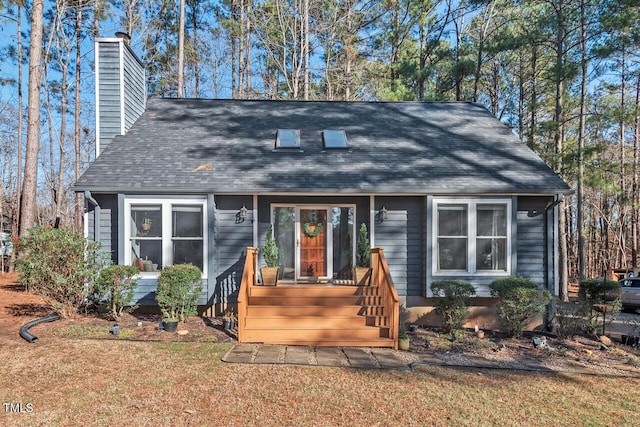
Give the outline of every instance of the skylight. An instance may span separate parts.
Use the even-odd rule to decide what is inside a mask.
[[[328,149],[337,148],[348,148],[348,144],[345,130],[324,130],[323,133],[324,148],[330,148]]]
[[[276,148],[300,148],[300,131],[292,129],[278,129],[277,133],[276,144]]]

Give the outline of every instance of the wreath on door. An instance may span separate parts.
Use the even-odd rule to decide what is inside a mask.
[[[314,215],[309,215],[306,219],[303,225],[304,231],[307,236],[311,237],[315,237],[320,234],[323,230],[323,223]],[[315,226],[313,230],[310,227]]]

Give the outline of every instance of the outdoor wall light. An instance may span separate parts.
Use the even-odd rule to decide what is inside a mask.
[[[236,223],[241,223],[245,221],[247,213],[248,210],[244,204],[243,205],[242,207],[241,207],[236,215]]]
[[[380,222],[382,222],[387,219],[388,210],[387,209],[385,206],[382,206],[378,212],[378,217]]]

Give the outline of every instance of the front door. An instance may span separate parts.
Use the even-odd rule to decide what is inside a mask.
[[[315,208],[313,209],[300,209],[299,212],[300,223],[299,228],[299,272],[298,276],[301,278],[326,278],[330,277],[328,270],[329,265],[328,258],[328,235],[330,231],[327,226],[328,208]]]
[[[272,210],[272,221],[275,239],[279,249],[279,261],[281,269],[281,278],[287,280],[307,282],[350,279],[353,264],[354,244],[354,230],[355,206],[351,205],[273,205]]]

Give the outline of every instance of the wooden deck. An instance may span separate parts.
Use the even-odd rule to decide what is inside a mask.
[[[238,336],[241,343],[252,343],[317,346],[356,346],[397,348],[398,326],[398,299],[381,249],[372,249],[372,278],[370,286],[345,286],[326,284],[279,284],[275,286],[260,286],[257,282],[255,264],[258,249],[249,247],[238,302]]]

